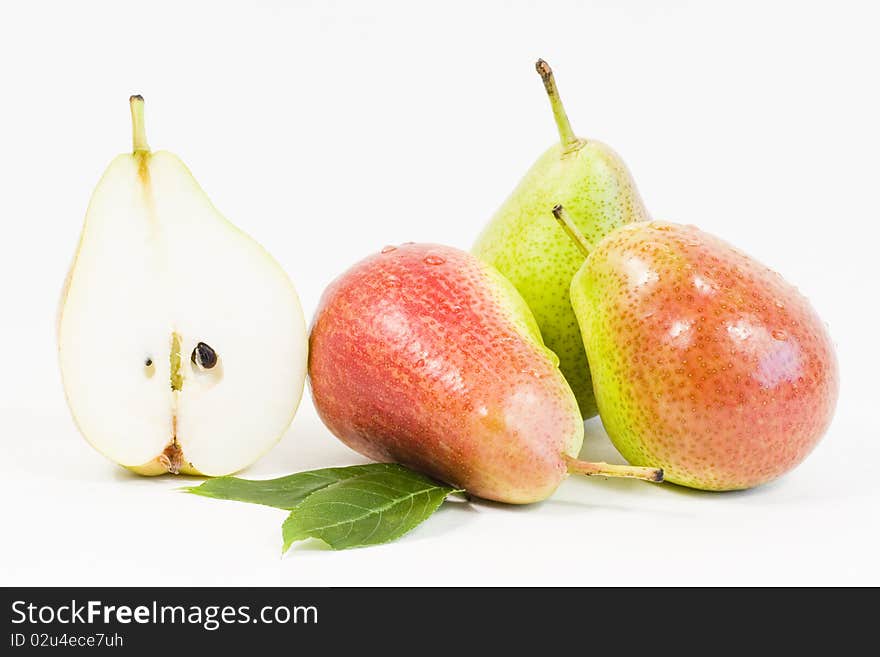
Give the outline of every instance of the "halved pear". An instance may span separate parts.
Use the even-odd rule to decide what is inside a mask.
[[[278,441],[292,421],[302,395],[307,361],[306,326],[297,293],[283,269],[260,245],[221,216],[179,158],[165,151],[151,152],[145,139],[142,97],[131,96],[134,150],[113,160],[92,195],[76,254],[62,295],[58,325],[60,366],[68,403],[77,426],[89,443],[110,459],[141,474],[184,473],[211,475],[230,474],[255,462]]]

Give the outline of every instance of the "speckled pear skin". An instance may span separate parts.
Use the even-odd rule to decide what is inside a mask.
[[[574,396],[558,368],[556,356],[543,345],[535,320],[514,287],[495,270],[464,251],[434,244],[411,244],[387,248],[353,266],[325,290],[311,328],[309,368],[311,390],[318,413],[331,432],[353,449],[374,460],[400,462],[484,498],[509,503],[529,503],[547,498],[568,474],[564,455],[576,457],[583,440],[583,423]]]
[[[770,481],[795,467],[810,453],[830,424],[838,395],[838,373],[835,353],[825,326],[804,297],[782,277],[725,242],[694,227],[654,221],[625,227],[599,242],[571,283],[571,297],[589,357],[601,419],[616,448],[633,464],[656,464],[664,469],[666,481],[704,490],[746,489]]]
[[[633,222],[645,220],[648,216],[631,175],[620,157],[609,147],[595,140],[579,140],[576,146],[567,149],[560,143],[547,150],[536,162],[494,216],[475,243],[472,252],[495,267],[514,284],[533,312],[547,346],[559,356],[561,369],[572,388],[585,418],[594,416],[597,410],[586,356],[569,296],[570,282],[584,258],[558,226],[551,212],[554,205],[562,204],[582,232],[594,243],[618,227]]]

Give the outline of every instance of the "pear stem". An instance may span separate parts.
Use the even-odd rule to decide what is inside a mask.
[[[546,92],[550,101],[552,109],[559,133],[561,142],[566,150],[578,146],[581,142],[573,131],[561,100],[552,70],[548,64],[540,58],[536,63],[536,70],[540,75],[544,84]]]
[[[564,209],[562,205],[556,205],[552,211],[553,215],[565,231],[585,257],[589,256],[594,247],[574,223],[571,218]]]
[[[150,149],[146,138],[144,112],[144,100],[142,96],[133,94],[130,98],[130,103],[132,122],[133,152],[136,153],[140,151],[144,151],[149,152]]]
[[[658,468],[609,464],[602,462],[586,462],[565,455],[568,473],[589,476],[595,475],[613,477],[633,478],[653,482],[663,482],[663,470]]]

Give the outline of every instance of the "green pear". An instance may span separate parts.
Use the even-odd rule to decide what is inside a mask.
[[[546,344],[560,358],[560,368],[574,392],[583,416],[588,419],[598,413],[588,364],[569,294],[570,283],[583,261],[583,256],[559,229],[550,210],[557,203],[568,209],[580,231],[594,243],[623,224],[649,219],[628,168],[613,150],[596,140],[579,138],[573,132],[557,90],[552,71],[545,61],[539,60],[535,66],[544,81],[561,139],[539,158],[494,216],[475,243],[471,252],[495,267],[514,284],[534,314]]]

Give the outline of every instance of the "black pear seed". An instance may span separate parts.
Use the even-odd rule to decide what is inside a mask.
[[[192,362],[200,366],[205,369],[212,369],[217,363],[217,354],[210,346],[202,342],[199,342],[193,351],[191,358]]]
[[[151,367],[153,363],[152,359],[151,358],[147,358],[145,361],[145,367]]]

